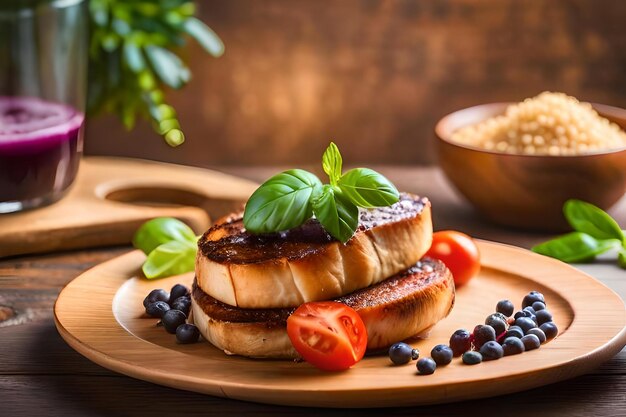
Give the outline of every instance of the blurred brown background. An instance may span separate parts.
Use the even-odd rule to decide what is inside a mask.
[[[227,46],[225,56],[213,60],[191,41],[185,52],[195,78],[185,89],[171,93],[171,101],[179,111],[188,142],[172,150],[144,123],[132,132],[126,132],[114,118],[107,117],[89,121],[85,147],[88,154],[124,155],[204,166],[218,165],[317,164],[329,140],[337,141],[348,163],[434,164],[435,160],[431,131],[442,115],[460,108],[486,102],[519,100],[546,90],[564,91],[581,99],[626,107],[626,0],[274,0],[199,0],[201,18],[221,36]]]

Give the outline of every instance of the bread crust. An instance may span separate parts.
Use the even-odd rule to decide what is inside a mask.
[[[455,297],[454,283],[451,273],[440,261],[425,259],[413,267],[378,284],[335,299],[353,308],[362,318],[366,326],[368,334],[368,351],[379,351],[396,342],[418,335],[427,330],[449,314],[453,306]],[[192,292],[192,305],[194,320],[203,336],[214,345],[227,353],[259,358],[299,358],[286,333],[286,320],[296,308],[268,309],[243,309],[225,304],[205,293],[197,284],[197,279]]]
[[[354,236],[345,244],[332,239],[316,224],[311,222],[303,227],[312,229],[294,239],[278,237],[274,240],[259,237],[252,243],[240,244],[238,239],[252,239],[243,228],[240,214],[234,214],[219,221],[200,238],[198,255],[196,261],[196,274],[198,285],[203,291],[224,303],[243,308],[274,308],[295,307],[305,302],[331,299],[376,284],[416,263],[428,250],[432,242],[431,206],[427,199],[404,193],[400,202],[388,209],[391,213],[377,222],[371,220],[363,221]],[[386,214],[382,209],[373,209],[369,213]]]

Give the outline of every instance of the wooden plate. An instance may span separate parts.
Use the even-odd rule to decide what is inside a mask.
[[[55,305],[55,319],[58,330],[67,343],[86,357],[107,368],[137,378],[167,386],[230,398],[275,404],[332,407],[383,407],[440,403],[492,396],[528,389],[573,377],[589,371],[618,353],[626,343],[626,310],[620,297],[595,279],[563,263],[517,248],[495,243],[479,242],[483,265],[480,275],[458,291],[456,304],[450,316],[436,325],[428,339],[414,342],[425,357],[434,345],[447,342],[451,333],[458,328],[472,329],[494,311],[498,299],[510,298],[519,309],[523,296],[532,289],[542,292],[561,332],[558,338],[536,350],[475,366],[463,365],[458,358],[429,376],[416,375],[414,362],[405,366],[391,366],[387,356],[367,357],[347,372],[325,373],[307,364],[288,361],[257,360],[227,356],[205,341],[192,345],[177,345],[174,336],[155,326],[157,320],[143,317],[142,299],[153,288],[169,288],[176,282],[191,284],[193,273],[152,282],[138,277],[144,254],[135,251],[97,266],[76,278],[62,291]]]

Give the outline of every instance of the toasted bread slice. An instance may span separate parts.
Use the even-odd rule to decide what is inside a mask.
[[[449,314],[453,306],[455,297],[454,282],[450,271],[439,261],[426,258],[409,269],[378,284],[335,299],[353,308],[362,318],[366,326],[368,334],[368,351],[377,351],[393,344],[424,332]],[[299,358],[298,354],[293,347],[286,332],[286,320],[295,308],[271,309],[243,309],[225,304],[208,295],[198,285],[195,281],[192,291],[192,307],[194,320],[204,338],[228,354],[235,354],[252,357],[269,358]]]
[[[242,220],[242,213],[234,214],[219,221],[200,238],[196,265],[196,274],[198,285],[203,291],[223,303],[244,308],[277,308],[297,306],[305,302],[331,299],[377,283],[413,265],[425,254],[432,242],[432,227],[430,203],[427,199],[408,194],[402,194],[399,202],[392,206],[360,211],[359,229],[346,244],[334,240],[314,218],[298,228],[274,234],[253,235],[245,231]]]

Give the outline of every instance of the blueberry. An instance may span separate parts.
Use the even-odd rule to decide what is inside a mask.
[[[555,338],[558,334],[558,329],[555,323],[553,322],[547,322],[542,324],[539,328],[544,332],[546,336],[546,340],[549,341]]]
[[[533,302],[539,301],[545,304],[545,300],[543,294],[537,291],[530,291],[524,298],[522,302],[522,308],[524,308],[528,306],[532,306]]]
[[[148,305],[146,308],[146,313],[152,317],[162,318],[163,315],[169,310],[170,310],[170,307],[166,302],[162,301],[158,301]]]
[[[411,353],[411,359],[413,360],[417,360],[419,357],[420,353],[418,349],[414,348]]]
[[[514,316],[514,319],[519,319],[517,318],[524,317],[530,318],[534,315],[532,313],[527,310],[522,310],[517,312],[516,312]]]
[[[500,335],[506,331],[507,323],[506,318],[503,314],[499,313],[494,313],[487,317],[485,324],[490,326],[494,328],[496,335]]]
[[[528,307],[524,307],[522,311],[527,311],[532,315],[536,314],[536,312],[533,308],[532,306],[526,306]]]
[[[539,311],[545,309],[546,307],[545,303],[544,303],[540,301],[537,301],[532,304],[532,308],[536,311]]]
[[[453,356],[453,350],[448,346],[443,344],[439,344],[434,347],[431,351],[431,358],[435,361],[437,365],[441,366],[449,364],[452,360]]]
[[[200,334],[199,330],[195,325],[191,324],[183,323],[177,327],[175,332],[178,343],[185,344],[194,343],[198,341]]]
[[[518,326],[526,333],[532,328],[536,327],[536,325],[534,321],[530,318],[526,317],[521,317],[517,319],[516,318],[515,325]]]
[[[147,308],[149,304],[159,301],[162,301],[167,302],[169,299],[169,294],[165,291],[162,289],[155,289],[150,292],[146,297],[143,302],[144,308]]]
[[[528,318],[531,318],[535,323],[537,322],[536,317],[536,313],[534,309],[530,306],[527,307],[523,309],[523,310]]]
[[[526,351],[528,351],[536,349],[540,347],[541,343],[539,339],[536,335],[532,334],[526,334],[521,340],[524,345]]]
[[[164,314],[161,320],[163,325],[168,333],[175,334],[177,327],[184,323],[187,317],[181,310],[170,309]]]
[[[537,324],[540,325],[544,324],[544,323],[552,321],[553,318],[551,313],[546,309],[537,312],[536,316],[537,320]]]
[[[418,360],[416,366],[419,373],[420,374],[425,375],[429,375],[434,373],[436,369],[437,365],[435,361],[433,359],[429,358],[423,358]]]
[[[513,314],[514,308],[514,307],[513,303],[509,300],[502,300],[498,302],[496,307],[496,311],[502,314],[507,317],[509,317]]]
[[[508,318],[503,314],[499,312],[494,312],[496,313],[492,313],[489,317],[493,317],[498,318],[505,322],[507,322]]]
[[[496,341],[496,333],[494,328],[488,325],[477,325],[474,330],[474,344],[477,349],[479,349],[486,343],[490,341]]]
[[[449,343],[449,345],[452,350],[455,357],[457,357],[470,350],[471,348],[471,335],[466,329],[460,329],[455,331],[451,337]]]
[[[505,335],[505,339],[507,338],[514,337],[520,339],[524,336],[524,331],[518,326],[510,326]]]
[[[531,334],[537,336],[541,344],[545,343],[547,339],[545,333],[539,328],[533,328],[528,331],[528,334]]]
[[[171,288],[169,302],[170,304],[176,300],[181,297],[188,296],[190,295],[188,288],[181,284],[176,284]]]
[[[191,305],[191,300],[189,296],[183,296],[178,298],[171,303],[171,308],[174,309],[180,310],[188,316],[190,311]]]
[[[502,346],[498,343],[494,341],[489,341],[484,344],[480,349],[480,353],[485,361],[491,360],[495,360],[501,358],[504,354]]]
[[[479,352],[473,351],[468,351],[463,354],[462,360],[463,362],[464,363],[468,365],[475,365],[481,363],[483,359],[481,354]]]
[[[400,365],[408,363],[412,358],[413,354],[413,350],[411,346],[403,342],[399,342],[394,344],[390,347],[388,352],[390,360],[396,365]]]
[[[520,338],[513,337],[509,337],[504,340],[502,347],[504,354],[504,356],[508,356],[523,353],[525,350],[525,346]]]

